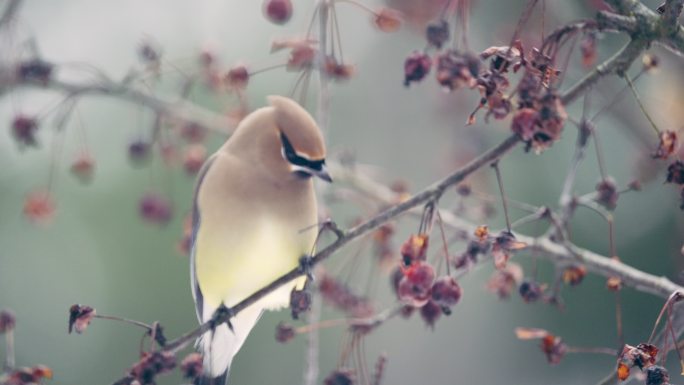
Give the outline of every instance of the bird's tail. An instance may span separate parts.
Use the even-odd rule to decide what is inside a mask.
[[[250,332],[258,320],[262,312],[262,308],[254,305],[243,310],[235,317],[230,321],[234,330],[230,330],[226,324],[222,324],[218,326],[212,331],[206,332],[198,341],[200,351],[202,352],[204,358],[203,363],[205,379],[199,385],[223,385],[227,384],[227,379],[232,360],[239,350]],[[216,309],[206,309],[203,317],[206,321],[210,319]]]

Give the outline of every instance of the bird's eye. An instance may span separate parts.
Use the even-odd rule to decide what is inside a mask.
[[[288,139],[285,134],[281,133],[282,151],[283,156],[290,164],[304,168],[309,169],[316,171],[320,171],[325,163],[325,160],[311,160],[301,156],[297,154],[292,145]]]

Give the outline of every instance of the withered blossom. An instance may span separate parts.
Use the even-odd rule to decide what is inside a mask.
[[[672,183],[680,185],[684,185],[684,162],[677,160],[669,165],[667,171],[666,183]]]
[[[502,231],[494,240],[491,253],[494,260],[494,264],[497,269],[504,269],[512,253],[512,252],[526,248],[527,244],[523,242],[517,241],[514,235],[507,231]]]
[[[299,319],[300,315],[306,313],[311,309],[312,297],[310,292],[307,288],[299,289],[293,288],[290,294],[290,307],[293,320]]]
[[[176,359],[172,352],[164,352],[156,351],[151,353],[143,352],[140,360],[131,368],[129,374],[143,385],[154,385],[156,376],[168,373],[176,367]]]
[[[24,367],[9,371],[6,377],[0,379],[3,379],[2,385],[34,385],[41,384],[43,379],[52,379],[53,375],[53,371],[49,367],[42,365],[38,365],[34,367]]]
[[[202,354],[195,352],[189,354],[181,361],[180,370],[184,378],[192,380],[196,380],[202,377],[203,371],[203,359]]]
[[[518,288],[523,279],[523,270],[518,264],[512,263],[508,263],[505,268],[495,270],[487,283],[487,289],[491,292],[495,294],[501,299],[508,299],[513,292]]]
[[[224,76],[224,81],[229,89],[238,90],[242,90],[246,89],[250,79],[250,73],[245,65],[236,65],[227,71],[227,72]]]
[[[676,132],[669,130],[665,130],[660,133],[659,138],[659,143],[658,147],[652,156],[655,159],[666,159],[677,151],[679,143],[678,142],[678,136]]]
[[[429,73],[432,66],[432,60],[428,54],[419,51],[415,51],[407,57],[404,64],[404,84],[407,88],[413,82],[421,82]]]
[[[515,329],[516,337],[522,340],[529,340],[540,339],[540,348],[545,355],[548,362],[553,365],[560,363],[562,359],[567,351],[567,345],[563,342],[562,338],[554,335],[543,329],[531,328],[524,328],[520,327]]]
[[[375,12],[373,20],[374,25],[381,31],[384,32],[389,33],[397,31],[401,27],[402,21],[402,17],[401,12],[391,8],[384,7]]]
[[[475,87],[477,83],[476,78],[479,73],[480,62],[478,56],[465,52],[451,49],[439,54],[436,59],[436,68],[435,72],[438,83],[447,90],[451,91],[463,88],[471,88]]]
[[[518,291],[525,303],[530,303],[535,302],[541,298],[546,288],[546,285],[539,284],[539,283],[533,280],[523,280],[519,287]]]
[[[614,210],[616,208],[619,197],[619,192],[616,183],[611,177],[607,177],[598,183],[595,188],[597,193],[596,200],[601,205],[610,210]]]
[[[324,301],[328,304],[344,312],[350,316],[356,318],[363,318],[371,316],[374,312],[374,308],[368,299],[354,294],[348,286],[338,281],[333,277],[327,274],[323,274],[319,279],[319,290]]]
[[[655,365],[658,352],[658,348],[650,344],[641,343],[635,347],[630,345],[625,344],[617,362],[617,370],[618,378],[622,381],[626,380],[629,376],[630,372],[633,367],[636,367],[642,370],[651,366]]]
[[[69,311],[68,332],[71,333],[74,331],[79,334],[83,333],[89,325],[92,320],[96,314],[95,309],[89,306],[75,304],[70,307]]]
[[[292,340],[296,335],[294,327],[284,322],[280,322],[276,327],[276,331],[275,335],[276,341],[283,344],[288,342]]]
[[[568,266],[563,270],[562,275],[562,279],[565,284],[569,284],[571,286],[576,286],[580,284],[583,280],[586,275],[587,271],[585,266],[581,265],[571,265],[573,266]]]
[[[29,147],[38,147],[38,142],[36,138],[36,134],[39,127],[37,117],[21,114],[20,114],[13,118],[12,125],[12,133],[20,148]]]

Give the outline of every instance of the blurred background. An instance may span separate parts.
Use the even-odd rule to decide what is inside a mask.
[[[67,335],[68,306],[77,303],[92,305],[101,314],[116,315],[146,322],[160,321],[171,338],[197,325],[189,285],[188,258],[177,250],[195,179],[180,166],[168,167],[157,153],[144,165],[132,165],[128,158],[129,143],[149,137],[155,116],[147,109],[129,102],[98,96],[81,97],[75,114],[60,134],[45,120],[38,132],[39,149],[19,149],[9,127],[17,113],[43,113],[61,95],[34,89],[16,89],[0,98],[0,165],[0,298],[0,308],[11,308],[17,315],[16,346],[18,366],[44,364],[55,370],[51,384],[107,384],[119,377],[136,361],[141,332],[132,326],[97,319],[83,335]],[[579,287],[564,289],[565,310],[540,303],[526,305],[517,295],[503,302],[484,288],[493,267],[489,263],[460,279],[465,294],[451,316],[440,319],[433,331],[417,317],[391,320],[366,340],[366,360],[371,368],[380,353],[386,352],[388,360],[384,384],[591,384],[608,374],[615,364],[614,357],[603,355],[567,355],[559,365],[549,366],[536,343],[516,340],[513,330],[520,326],[545,328],[562,337],[572,346],[615,347],[615,296],[605,289],[605,278],[590,275]],[[395,34],[377,32],[366,13],[346,3],[337,6],[345,60],[357,66],[352,80],[332,84],[330,122],[325,134],[331,152],[374,167],[377,179],[388,183],[403,179],[412,192],[420,189],[509,135],[510,120],[464,124],[479,99],[478,91],[443,92],[432,78],[407,88],[403,84],[403,61],[411,51],[424,48],[423,28],[429,17],[415,16]],[[163,51],[165,73],[149,92],[174,98],[178,92],[182,72],[197,72],[199,52],[210,49],[225,68],[240,62],[256,69],[283,62],[286,57],[269,54],[272,39],[300,34],[308,27],[314,1],[294,0],[294,16],[286,26],[275,26],[263,18],[261,1],[215,0],[125,0],[113,1],[67,0],[56,2],[25,0],[11,34],[2,36],[3,61],[13,57],[21,42],[33,38],[42,57],[58,64],[65,77],[85,62],[119,80],[140,63],[138,51],[143,41],[154,41]],[[621,187],[638,178],[644,190],[622,195],[615,213],[617,252],[627,264],[680,282],[684,225],[677,188],[663,184],[666,163],[642,160],[658,143],[632,97],[627,93],[598,123],[607,169]],[[299,384],[305,365],[305,338],[299,337],[285,346],[274,341],[275,324],[291,319],[288,311],[265,314],[232,364],[231,382],[235,384]],[[509,198],[537,205],[556,205],[576,138],[576,128],[568,122],[562,140],[540,156],[517,149],[500,164]],[[644,76],[637,84],[645,104],[661,129],[680,130],[684,122],[682,60],[659,48],[651,49],[663,62],[657,74]],[[473,0],[469,43],[476,52],[493,45],[507,45],[526,1]],[[627,289],[622,294],[626,342],[636,344],[646,339],[664,300]],[[386,274],[366,269],[349,275],[342,261],[359,252],[361,260],[374,258],[370,249],[356,244],[334,257],[327,270],[349,277],[350,286],[362,289],[370,278],[378,283],[372,299],[379,310],[393,303]],[[607,224],[595,213],[579,210],[572,226],[574,243],[602,254],[608,254]],[[298,76],[278,69],[252,78],[246,93],[249,108],[264,106],[266,94],[289,94]],[[547,0],[544,25],[547,31],[563,22],[594,15],[601,2]],[[35,225],[21,214],[26,194],[49,185],[58,208],[49,224]],[[171,199],[173,219],[165,225],[152,225],[141,220],[137,207],[141,196],[152,191]],[[321,331],[320,361],[321,379],[335,368],[344,334],[340,328]],[[591,94],[589,117],[613,100],[624,81],[615,77],[602,80]],[[85,143],[97,161],[92,183],[81,184],[68,170]],[[194,102],[225,114],[237,107],[236,100],[198,87],[190,96]],[[577,192],[592,192],[600,176],[592,146],[578,174]],[[352,203],[328,205],[332,218],[345,227],[361,216],[373,214]],[[537,9],[521,36],[527,47],[540,43],[543,19]],[[429,9],[430,1],[365,1],[370,7],[395,6],[409,13]],[[497,195],[494,174],[486,167],[470,180],[479,192]],[[626,40],[626,36],[606,34],[599,42],[599,61],[608,57]],[[586,72],[577,53],[571,59],[564,86],[569,86]],[[414,219],[401,220],[394,243],[398,246],[418,225]],[[473,218],[498,230],[504,225],[500,209],[493,218]],[[540,261],[540,281],[552,281],[553,268]],[[213,133],[205,144],[212,153],[226,138]],[[533,263],[524,251],[513,258],[528,271]],[[571,117],[578,121],[582,115],[582,101],[567,108]],[[546,228],[532,224],[519,229],[524,234],[540,234]],[[179,374],[160,378],[161,385],[182,383]],[[311,92],[307,108],[315,114],[315,92]],[[325,307],[322,319],[340,317]],[[648,0],[643,2],[654,10],[659,0]],[[463,246],[455,243],[450,252],[458,254]],[[524,214],[512,209],[514,219]]]

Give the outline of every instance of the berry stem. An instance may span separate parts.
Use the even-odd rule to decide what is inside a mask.
[[[652,118],[646,109],[641,100],[636,89],[635,88],[632,81],[628,75],[624,74],[623,76],[627,84],[642,112],[645,116],[658,137],[660,137],[660,131]]]
[[[439,210],[436,210],[437,217],[441,236],[443,244],[444,252],[444,258],[446,265],[447,275],[450,275],[451,272],[450,267],[449,258],[448,243],[445,235],[444,224]]]
[[[507,199],[505,193],[501,175],[500,170],[498,165],[498,160],[490,165],[495,171],[500,192],[502,200],[503,208],[505,216],[507,231],[511,234],[511,224],[508,211]]]

